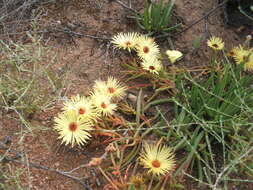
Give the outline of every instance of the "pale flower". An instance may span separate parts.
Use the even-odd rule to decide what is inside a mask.
[[[173,152],[170,147],[152,144],[146,144],[144,145],[144,149],[141,153],[139,158],[141,163],[144,167],[148,169],[148,173],[151,173],[158,176],[163,175],[164,175],[167,173],[172,171],[175,167],[175,161],[174,157],[175,157]]]
[[[166,53],[171,63],[174,63],[181,58],[182,58],[183,54],[179,51],[175,50],[167,50]]]

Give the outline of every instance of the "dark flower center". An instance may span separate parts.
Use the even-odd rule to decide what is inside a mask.
[[[109,87],[108,90],[109,93],[112,94],[115,92],[115,89],[111,87]]]
[[[143,49],[144,54],[145,53],[149,53],[149,49],[146,45]]]
[[[131,42],[127,41],[125,44],[127,45],[125,46],[129,46],[127,47],[131,46]]]
[[[82,108],[79,109],[79,114],[83,115],[84,113],[85,115],[86,110]]]
[[[216,48],[220,47],[216,44],[213,44],[214,49],[215,48]]]
[[[232,50],[230,53],[230,56],[235,56],[235,54]]]
[[[69,124],[69,129],[71,132],[75,132],[77,129],[77,124],[74,122],[73,122]]]
[[[153,162],[152,160],[152,166],[156,168],[158,168],[162,165],[161,164],[158,160],[154,160]]]
[[[101,106],[103,109],[107,108],[107,105],[103,102],[102,101]]]
[[[242,58],[243,62],[247,62],[248,60],[248,56],[243,56]]]
[[[155,67],[153,66],[149,66],[150,71],[151,70],[155,70]]]

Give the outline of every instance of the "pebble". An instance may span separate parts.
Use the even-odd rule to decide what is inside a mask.
[[[132,103],[136,103],[137,101],[137,96],[131,93],[130,92],[127,96],[127,99],[131,101]]]

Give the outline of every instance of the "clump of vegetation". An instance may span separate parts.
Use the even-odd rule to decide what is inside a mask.
[[[14,169],[11,165],[7,164],[2,164],[1,162],[0,167],[0,188],[4,190],[12,190],[17,189],[24,190],[25,188],[21,181],[22,177],[22,176],[25,172],[24,173],[24,169]],[[4,160],[4,157],[0,157],[0,162],[3,158]]]
[[[3,37],[7,37],[9,35],[16,35],[20,33],[20,31],[26,31],[29,26],[31,21],[38,19],[39,16],[40,18],[40,6],[54,2],[56,1],[54,0],[17,0],[5,1],[1,0],[0,3],[0,20],[1,24],[0,29],[0,34],[4,34]]]
[[[33,43],[21,45],[13,42],[7,44],[0,40],[1,57],[0,64],[0,72],[1,76],[0,83],[0,103],[1,107],[8,111],[14,111],[23,119],[21,120],[31,117],[36,112],[48,108],[59,96],[61,91],[64,86],[64,76],[61,76],[54,72],[52,68],[55,60],[51,58],[51,60],[47,65],[46,62],[49,61],[48,56],[52,55],[49,48],[44,47],[41,40],[37,37],[29,35],[29,36]]]
[[[251,87],[253,79],[251,75],[244,72],[247,71],[252,71],[253,65],[252,49],[246,46],[241,46],[233,48],[229,53],[225,53],[225,44],[220,38],[212,37],[206,42],[213,52],[210,63],[210,66],[205,75],[194,76],[186,70],[181,70],[181,72],[172,74],[176,89],[173,97],[166,99],[157,99],[150,101],[154,96],[148,101],[143,111],[147,111],[150,106],[158,105],[159,103],[172,102],[175,106],[174,118],[170,123],[157,106],[160,121],[151,127],[158,135],[164,137],[168,142],[174,151],[184,151],[185,155],[179,162],[179,166],[175,171],[174,176],[181,176],[184,174],[191,177],[201,184],[214,188],[224,182],[224,187],[227,188],[227,183],[222,180],[229,179],[229,174],[239,170],[252,176],[252,167],[248,161],[253,157],[250,153],[252,148],[252,141],[250,140],[253,136],[251,122],[253,106],[252,99],[253,92]],[[135,43],[131,43],[131,38],[124,38],[124,34],[119,34],[113,41],[116,47],[124,49],[124,45],[134,44],[130,49],[136,52],[138,57],[135,62],[125,67],[131,70],[131,74],[136,77],[145,77],[148,75],[151,80],[172,79],[163,74],[169,72],[160,63],[159,68],[156,64],[162,57],[159,49],[155,42],[151,43],[143,42],[144,38],[139,37],[142,41],[138,42],[138,35],[135,34]],[[182,57],[182,53],[175,50],[167,50],[166,53],[169,59],[172,64]],[[142,55],[143,49],[148,49],[150,54]],[[186,171],[193,171],[193,168],[197,170],[191,175],[184,172]],[[153,67],[144,68],[146,62],[150,63]],[[121,44],[117,43],[118,36],[120,36]],[[231,56],[232,60],[227,57],[227,54]],[[152,39],[146,36],[147,41]],[[138,44],[145,44],[145,47]],[[157,90],[157,85],[153,88]],[[219,164],[223,166],[222,170]]]
[[[71,145],[72,149],[76,145],[80,147],[86,143],[93,136],[101,135],[109,137],[113,139],[111,144],[105,149],[105,153],[100,158],[94,158],[89,162],[88,166],[97,167],[109,183],[106,187],[117,189],[130,189],[149,187],[149,189],[159,189],[166,184],[167,178],[162,179],[164,176],[171,175],[175,168],[176,164],[174,152],[169,146],[162,145],[162,141],[151,143],[145,143],[142,151],[141,149],[144,137],[152,130],[145,129],[154,118],[147,119],[144,112],[145,107],[143,103],[142,91],[138,94],[136,110],[123,101],[127,87],[114,78],[110,76],[107,81],[97,80],[94,85],[88,97],[77,95],[65,102],[61,113],[55,119],[55,130],[59,133],[59,137],[64,145]],[[113,38],[113,44],[118,48],[137,53],[139,66],[134,69],[158,79],[167,71],[163,67],[160,58],[160,50],[154,39],[137,33],[120,33]],[[127,170],[124,179],[121,175],[121,170],[130,167],[129,164],[137,159],[138,161],[136,167],[140,164],[144,166],[148,170],[148,174],[145,176],[135,171],[132,178],[127,177]],[[102,162],[109,153],[113,167],[104,170],[101,166]],[[169,54],[174,62],[183,56],[176,51]],[[117,110],[123,113],[128,112],[133,117],[126,119],[117,114]],[[115,178],[107,176],[109,172],[117,176]],[[144,133],[140,132],[144,129]]]
[[[139,27],[149,33],[149,35],[154,35],[171,32],[181,25],[182,24],[177,24],[173,26],[171,26],[173,9],[175,2],[175,0],[171,0],[167,3],[164,2],[164,0],[160,0],[159,2],[151,1],[147,1],[143,13],[140,13],[135,16],[136,21]]]
[[[244,47],[235,48],[233,52],[233,59],[235,57],[236,65],[231,62],[224,52],[224,43],[220,38],[213,37],[208,41],[208,45],[213,51],[210,66],[210,71],[205,75],[201,77],[192,76],[190,73],[184,73],[177,77],[176,86],[178,92],[175,97],[170,98],[175,106],[175,118],[170,123],[159,110],[163,121],[159,122],[157,132],[166,138],[169,144],[173,145],[177,151],[182,150],[187,151],[186,155],[181,161],[180,167],[176,170],[176,175],[185,170],[189,169],[191,170],[196,169],[197,173],[197,181],[203,184],[207,181],[210,186],[220,183],[220,181],[216,183],[217,178],[222,170],[217,163],[222,161],[223,169],[229,164],[229,171],[226,171],[226,175],[240,168],[252,176],[252,167],[248,164],[251,156],[248,155],[249,151],[252,146],[252,117],[253,103],[252,99],[253,93],[252,87],[253,77],[243,71],[251,71],[253,67],[253,58],[252,60],[253,51]],[[170,129],[158,129],[166,124],[171,125]],[[236,167],[237,164],[243,167]]]
[[[129,33],[125,34],[121,33],[113,37],[112,43],[118,48],[121,49],[126,49],[132,52],[137,54],[137,58],[134,56],[133,61],[122,64],[127,69],[125,73],[128,77],[127,81],[128,80],[132,80],[138,78],[147,78],[152,84],[145,84],[152,87],[157,90],[155,96],[157,96],[160,92],[165,91],[170,92],[168,93],[173,94],[175,89],[174,90],[175,85],[174,83],[175,71],[172,72],[165,68],[162,63],[163,58],[159,47],[155,41],[155,39],[147,36],[148,35],[143,35],[136,33]],[[174,50],[168,50],[167,53],[166,59],[169,59],[172,64],[179,60],[183,55],[181,52]]]

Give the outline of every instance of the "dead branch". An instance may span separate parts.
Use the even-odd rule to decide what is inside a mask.
[[[67,172],[56,169],[41,165],[31,162],[24,162],[16,159],[21,158],[19,157],[21,156],[17,157],[16,156],[12,158],[7,156],[4,156],[4,157],[0,162],[11,162],[23,165],[28,167],[32,167],[37,169],[41,169],[47,171],[53,172],[71,179],[77,182],[83,186],[86,190],[93,190],[83,181],[88,179],[88,177],[84,177],[80,178],[69,174],[71,172]],[[0,149],[5,150],[9,152],[14,153],[17,155],[22,155],[22,153],[14,150],[12,150],[5,146],[4,143],[0,142]],[[83,165],[82,166],[83,168]]]
[[[135,14],[139,14],[139,12],[128,6],[124,4],[124,3],[119,0],[110,0],[108,1],[113,1],[119,4],[123,7],[135,13]]]

